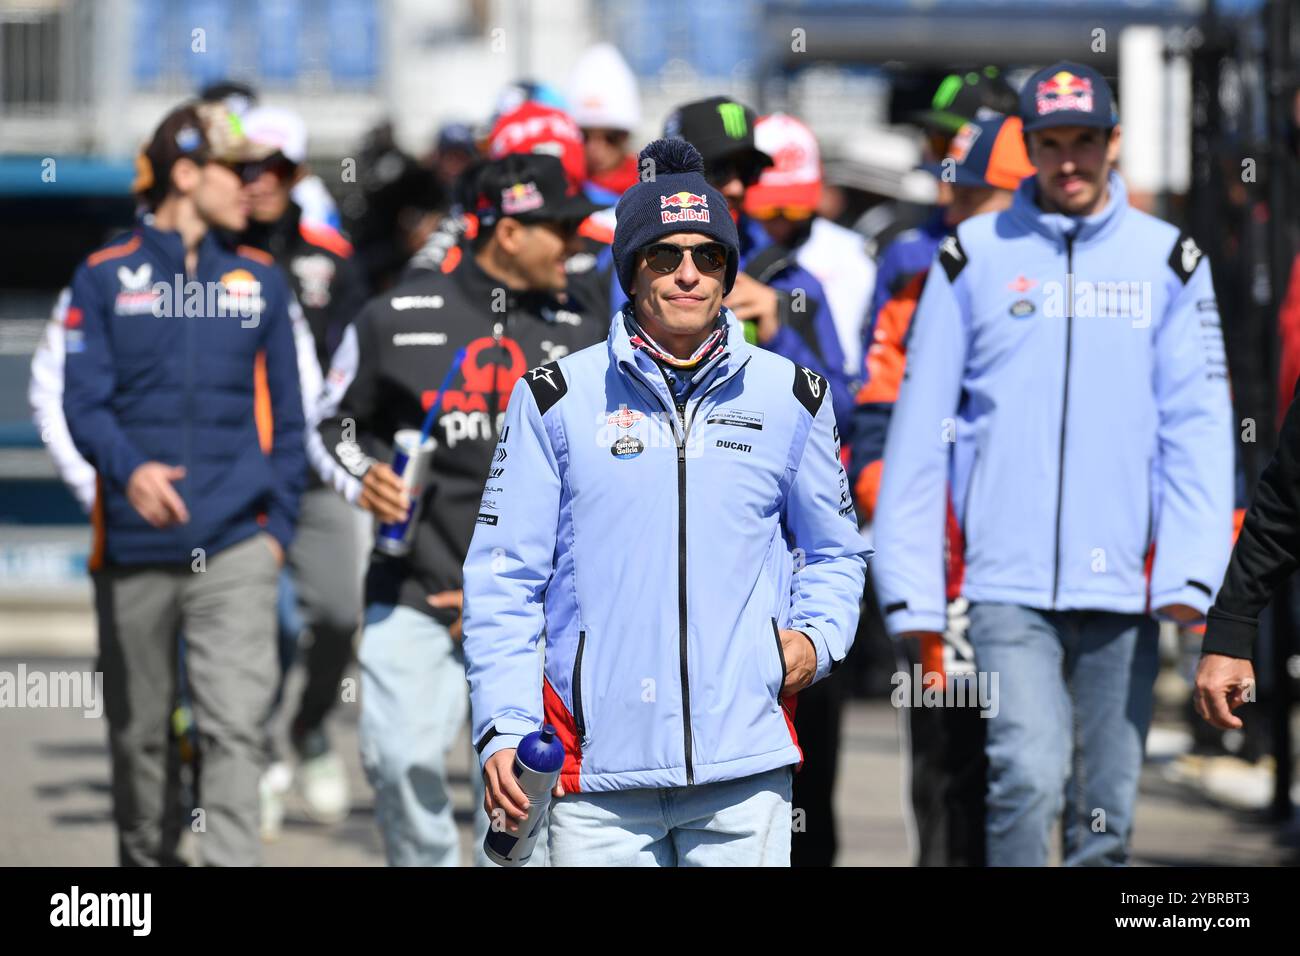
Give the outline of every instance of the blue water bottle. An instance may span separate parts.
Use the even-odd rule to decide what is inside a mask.
[[[517,832],[490,828],[484,840],[484,852],[493,862],[506,867],[523,866],[531,856],[539,833],[549,808],[552,791],[558,780],[565,757],[564,745],[556,738],[555,728],[545,724],[542,729],[523,737],[516,751],[513,772],[529,801],[528,815],[520,824]]]

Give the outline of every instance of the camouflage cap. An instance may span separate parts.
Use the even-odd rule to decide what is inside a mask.
[[[201,165],[210,161],[229,163],[246,163],[262,161],[275,152],[274,147],[253,142],[245,133],[240,117],[220,102],[210,103],[190,102],[176,108],[164,118],[136,159],[136,178],[132,186],[132,191],[156,202],[164,195],[172,166],[181,158],[188,158]]]

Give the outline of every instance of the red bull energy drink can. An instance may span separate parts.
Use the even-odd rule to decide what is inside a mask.
[[[395,433],[392,469],[402,481],[410,500],[407,516],[403,521],[379,524],[375,539],[375,549],[390,556],[401,557],[409,553],[420,511],[423,493],[431,471],[432,456],[438,444],[431,435],[421,442],[421,431],[414,429],[402,429]]]

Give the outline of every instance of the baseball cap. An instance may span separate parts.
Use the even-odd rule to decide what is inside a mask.
[[[944,163],[926,164],[923,168],[942,179],[947,168],[953,170],[947,181],[956,186],[987,187],[1009,190],[1015,190],[1023,179],[1034,174],[1035,169],[1028,159],[1020,119],[1013,116],[998,116],[964,124],[953,137]]]
[[[452,122],[444,125],[439,130],[436,141],[436,149],[441,152],[456,150],[460,150],[472,156],[477,153],[477,146],[474,134],[469,124],[461,122]]]
[[[755,127],[754,139],[758,150],[772,157],[775,164],[764,170],[758,182],[747,190],[745,200],[746,210],[779,207],[796,207],[815,210],[820,200],[822,189],[822,174],[819,149],[815,136],[807,126],[788,114],[776,113],[759,119]]]
[[[930,108],[916,115],[916,120],[925,126],[949,134],[955,133],[966,122],[996,114],[1014,114],[1017,110],[1018,96],[996,67],[987,66],[982,69],[950,74],[942,80],[933,97]]]
[[[195,102],[177,107],[163,119],[136,160],[136,178],[132,186],[132,192],[143,195],[151,202],[156,202],[165,196],[172,166],[181,158],[188,158],[200,164],[212,161],[231,163],[248,163],[259,162],[273,154],[276,149],[252,141],[246,134],[240,117],[221,102]]]
[[[668,139],[685,139],[698,151],[707,167],[722,161],[749,154],[756,165],[762,168],[773,165],[772,157],[756,147],[754,131],[757,116],[751,108],[725,97],[718,96],[684,104],[668,116],[664,128],[664,137]]]
[[[198,99],[204,102],[222,102],[233,112],[241,116],[258,103],[258,94],[254,87],[246,83],[225,78],[205,86],[198,95]]]
[[[1026,131],[1065,126],[1088,126],[1108,129],[1118,125],[1119,120],[1111,88],[1103,76],[1095,69],[1068,61],[1062,61],[1036,72],[1025,84],[1020,95],[1020,114]]]
[[[569,115],[562,110],[539,102],[528,101],[497,119],[489,135],[486,150],[490,159],[497,159],[509,154],[537,154],[554,156],[560,160],[570,183],[579,187],[586,177],[586,162],[584,142],[580,128]]]
[[[473,210],[483,227],[493,227],[500,218],[509,217],[525,223],[556,222],[577,222],[603,207],[587,198],[581,191],[572,190],[560,159],[552,155],[525,153],[512,153],[486,163],[476,176],[477,194]]]
[[[306,161],[308,136],[305,123],[299,115],[288,109],[265,106],[258,106],[250,110],[242,119],[244,130],[249,139],[258,144],[270,147],[281,154],[294,165],[301,165]]]

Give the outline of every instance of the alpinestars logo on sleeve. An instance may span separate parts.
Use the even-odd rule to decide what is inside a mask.
[[[800,369],[807,379],[808,389],[814,398],[820,398],[823,381],[820,376],[808,369],[800,367]]]
[[[540,366],[532,369],[528,372],[531,381],[545,380],[552,388],[558,389],[558,386],[552,378],[553,370],[544,366]]]
[[[1191,237],[1187,237],[1180,245],[1181,262],[1183,267],[1183,271],[1189,274],[1194,271],[1202,254],[1195,242]]]

